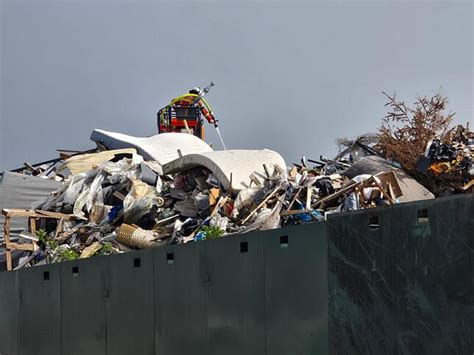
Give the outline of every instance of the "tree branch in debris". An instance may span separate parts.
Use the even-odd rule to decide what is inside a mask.
[[[413,103],[414,107],[409,107],[402,101],[397,100],[396,95],[392,95],[382,92],[389,101],[384,105],[390,108],[390,110],[382,121],[382,125],[379,129],[379,141],[376,147],[386,158],[399,162],[404,170],[408,172],[413,172],[418,158],[423,155],[427,145],[430,140],[436,137],[444,141],[449,139],[450,125],[455,114],[447,111],[448,98],[438,93],[430,98],[424,96],[419,98]]]

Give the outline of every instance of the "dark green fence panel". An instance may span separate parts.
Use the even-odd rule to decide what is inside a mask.
[[[391,229],[390,216],[382,209],[367,211],[361,211],[329,217],[328,227],[329,231],[329,258],[330,309],[329,314],[332,354],[392,354],[394,350],[393,337],[397,336],[393,317],[397,315],[395,307],[396,301],[396,295],[394,289],[394,258],[396,258],[395,248],[403,237],[399,232]],[[400,218],[401,225],[407,223]]]
[[[473,261],[474,239],[474,195],[463,195],[332,216],[327,223],[317,223],[182,245],[178,245],[108,257],[100,257],[0,274],[0,355],[37,354],[181,354],[265,354],[269,355],[320,354],[337,354],[471,354],[474,347],[474,284]]]
[[[233,236],[216,240],[206,241],[199,243],[203,257],[204,269],[208,278],[206,283],[207,289],[207,323],[210,348],[209,354],[218,355],[222,354],[231,355],[258,355],[265,354],[265,285],[264,240],[261,235],[253,233],[241,236]]]
[[[60,314],[61,310],[60,289],[60,278],[61,276],[59,263],[50,265],[26,269],[19,274],[19,286],[21,291],[19,319],[21,324],[20,331],[20,342],[19,346],[21,355],[57,355],[61,354],[61,321]]]
[[[109,292],[106,287],[106,276],[108,257],[97,256],[93,258],[63,263],[61,265],[61,316],[62,338],[62,354],[66,355],[97,355],[106,354],[106,308],[105,301]]]
[[[266,354],[270,355],[307,354],[328,354],[328,325],[327,302],[328,296],[327,273],[327,240],[325,223],[295,226],[267,232],[265,239],[265,256],[266,322],[267,326],[266,337]]]
[[[19,354],[19,326],[20,328],[18,313],[19,315],[19,297],[18,272],[0,272],[0,355],[15,355]]]
[[[474,230],[473,197],[468,195],[399,205],[371,211],[334,216],[328,221],[330,253],[330,336],[333,354],[468,354],[473,348],[472,319],[474,319],[472,291],[473,279],[472,267]]]
[[[433,276],[428,290],[430,306],[425,308],[425,312],[430,310],[430,324],[434,324],[434,336],[438,345],[437,348],[445,353],[460,354],[466,354],[474,352],[474,198],[472,194],[470,199],[465,196],[457,196],[449,199],[438,200],[430,220],[436,227],[436,252],[430,272]]]
[[[107,278],[107,286],[110,292],[106,302],[107,308],[107,355],[122,355],[136,354],[151,355],[155,353],[154,328],[154,321],[153,250],[138,252],[132,252],[108,258],[109,264],[109,270]]]
[[[207,330],[207,321],[206,290],[204,286],[206,279],[201,267],[199,243],[183,245],[177,245],[155,249],[154,253],[155,301],[155,339],[157,355],[209,354]]]

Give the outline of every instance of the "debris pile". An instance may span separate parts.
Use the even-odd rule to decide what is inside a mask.
[[[399,100],[395,96],[384,93],[388,101],[385,106],[390,108],[379,129],[373,146],[380,156],[398,163],[403,170],[415,178],[436,196],[440,196],[465,192],[472,188],[473,170],[473,133],[469,128],[469,123],[464,127],[460,125],[453,128],[451,124],[455,114],[447,111],[448,98],[438,93],[431,97],[418,97],[411,107]]]
[[[183,133],[168,133],[145,138],[140,138],[95,129],[91,137],[97,144],[97,149],[84,152],[61,151],[59,159],[33,165],[27,163],[16,171],[31,180],[28,196],[45,196],[45,187],[57,190],[41,200],[25,206],[2,206],[5,220],[4,246],[7,269],[36,265],[125,252],[130,250],[157,247],[168,244],[187,243],[291,225],[323,221],[330,214],[433,198],[446,194],[474,192],[474,134],[466,127],[459,126],[438,137],[415,119],[419,128],[409,131],[411,121],[407,118],[408,123],[397,131],[386,129],[378,134],[360,136],[352,141],[343,139],[338,142],[344,148],[333,160],[322,156],[317,160],[303,157],[299,163],[289,167],[278,153],[266,150],[242,150],[216,151],[196,137]],[[18,236],[11,231],[11,220],[17,217],[28,218],[28,224]],[[408,109],[391,98],[394,111],[392,118],[408,117]],[[422,100],[415,116],[425,112],[423,105],[444,108],[436,99],[430,103]],[[23,183],[17,174],[6,177],[16,189]],[[421,132],[426,146],[424,153],[415,136]],[[421,152],[414,157],[405,151],[408,145]],[[35,190],[35,178],[50,183]],[[0,195],[12,197],[5,185]],[[441,122],[449,122],[450,115]]]
[[[416,169],[427,178],[428,182],[435,190],[436,195],[443,195],[472,190],[474,186],[474,132],[470,131],[468,126],[465,128],[459,124],[450,134],[447,139],[443,140],[439,138],[431,139],[427,145],[425,153],[417,162]]]
[[[140,155],[133,153],[130,158],[124,157],[117,161],[107,161],[92,169],[69,176],[57,191],[44,200],[34,204],[31,208],[41,214],[48,211],[59,216],[55,224],[48,220],[38,220],[38,237],[36,241],[42,250],[36,259],[41,259],[46,263],[88,257],[93,255],[119,253],[135,248],[148,248],[170,243],[184,243],[218,237],[226,234],[241,233],[257,229],[277,228],[280,224],[281,193],[286,190],[286,180],[282,178],[280,169],[276,169],[263,181],[253,178],[259,185],[236,192],[225,190],[216,177],[206,168],[196,167],[174,175],[160,175],[160,168],[154,161],[144,161]],[[68,216],[67,221],[62,221],[58,229],[60,216]],[[87,158],[97,160],[97,156],[89,154]],[[115,151],[108,151],[111,157]]]
[[[93,149],[85,151],[66,150],[58,149],[59,156],[58,158],[45,161],[33,164],[29,162],[24,162],[22,166],[18,168],[11,170],[11,172],[18,173],[23,175],[39,177],[45,179],[53,180],[58,181],[63,181],[65,175],[61,174],[57,174],[58,168],[64,165],[64,162],[72,157],[77,155],[81,155],[89,153],[95,153],[98,149]]]
[[[263,177],[251,173],[249,186],[238,191],[224,188],[222,182],[206,167],[196,167],[171,175],[164,175],[160,166],[152,161],[144,161],[143,157],[133,152],[107,151],[74,157],[63,164],[79,173],[68,176],[59,189],[43,200],[33,204],[32,208],[37,218],[37,239],[27,233],[19,234],[22,239],[36,242],[40,249],[34,252],[34,260],[29,256],[24,258],[29,262],[49,263],[124,252],[134,249],[150,248],[172,243],[185,243],[216,238],[226,235],[251,231],[277,228],[283,225],[290,225],[324,220],[327,214],[395,203],[401,192],[396,179],[392,172],[373,175],[360,175],[350,179],[338,173],[351,165],[337,162],[319,163],[319,167],[296,166],[285,171],[277,166]],[[89,170],[85,170],[91,161],[102,163]],[[54,221],[38,218],[43,215],[55,217]]]

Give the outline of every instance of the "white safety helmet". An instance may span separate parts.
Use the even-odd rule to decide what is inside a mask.
[[[195,94],[199,96],[202,96],[203,94],[202,89],[199,87],[195,87],[188,92],[191,94]]]

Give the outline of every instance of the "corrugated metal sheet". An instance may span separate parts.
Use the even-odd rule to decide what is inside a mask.
[[[3,172],[3,181],[0,181],[0,243],[3,241],[3,228],[4,218],[1,210],[5,208],[30,208],[31,204],[44,198],[61,186],[61,183],[54,181],[12,172]],[[14,218],[11,222],[11,237],[17,237],[20,232],[28,227],[28,222],[26,218]],[[0,248],[0,272],[6,270],[5,263],[5,257],[3,248]],[[19,258],[22,252],[13,252],[14,261]]]
[[[56,190],[61,186],[60,182],[45,179],[34,176],[30,176],[11,172],[5,172],[4,175],[3,181],[0,185],[0,211],[5,208],[22,208],[26,209],[30,208],[32,203],[40,200],[50,195],[50,193]],[[16,218],[12,220],[12,229],[17,230],[22,230],[27,227],[27,219]],[[0,225],[3,226],[4,218],[0,213]],[[0,239],[3,239],[3,228],[0,228]]]

